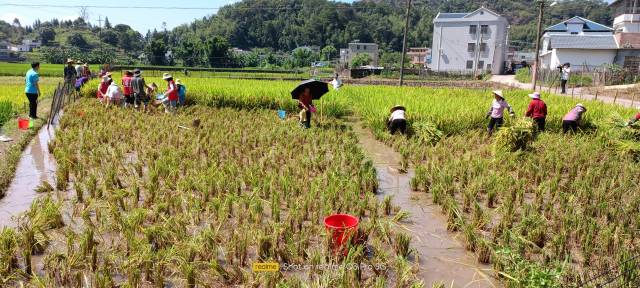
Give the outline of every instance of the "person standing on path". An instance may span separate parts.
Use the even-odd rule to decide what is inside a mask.
[[[515,116],[512,108],[505,99],[502,90],[494,90],[493,93],[495,99],[493,100],[490,108],[487,113],[486,118],[490,118],[488,126],[488,133],[491,138],[493,132],[501,127],[504,123],[504,110],[507,109],[511,117]]]
[[[572,132],[576,132],[580,121],[581,121],[583,115],[587,110],[583,104],[579,103],[563,117],[563,121],[562,125],[563,131],[565,134],[570,131]]]
[[[561,94],[566,94],[566,85],[570,78],[571,69],[570,68],[570,63],[565,63],[564,65],[560,67],[561,77]]]
[[[40,68],[40,62],[35,62],[31,64],[32,69],[27,72],[25,78],[25,93],[27,98],[29,102],[29,117],[32,119],[37,119],[37,111],[38,97],[41,93],[39,85],[39,76],[38,72]]]
[[[532,99],[524,116],[534,119],[533,120],[536,124],[539,132],[545,131],[546,118],[547,114],[547,107],[544,101],[540,99],[540,92],[534,92],[533,94],[529,94],[529,97]]]
[[[399,131],[401,134],[406,135],[406,128],[407,124],[405,114],[405,107],[398,105],[391,108],[391,114],[388,120],[387,126],[390,134],[394,135],[396,131]]]
[[[67,85],[67,87],[74,87],[75,81],[76,80],[77,80],[78,75],[73,65],[74,63],[75,62],[71,59],[67,59],[67,63],[66,61],[67,66],[65,66],[64,71],[64,77],[65,85]]]

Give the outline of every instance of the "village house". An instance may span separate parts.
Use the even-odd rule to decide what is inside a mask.
[[[374,43],[362,43],[358,41],[355,41],[348,44],[348,48],[340,49],[340,62],[344,67],[350,64],[352,59],[358,54],[364,53],[369,55],[372,61],[371,65],[376,66],[378,65],[379,55],[378,44]]]
[[[439,13],[433,21],[434,25],[431,68],[436,71],[475,73],[487,71],[493,74],[499,74],[503,72],[506,59],[507,45],[507,31],[508,23],[506,18],[486,8],[482,7],[470,13]]]
[[[638,14],[640,1],[636,0],[619,0],[613,2],[610,6],[614,12],[614,21],[613,23],[614,35],[619,48],[614,63],[636,73],[640,72],[640,14]]]
[[[410,62],[413,66],[420,67],[426,67],[428,57],[429,57],[431,53],[431,49],[426,47],[416,47],[412,48],[409,48],[407,52],[407,56],[410,60]]]
[[[22,44],[16,45],[11,45],[9,46],[9,50],[15,52],[32,52],[34,48],[39,48],[41,45],[41,41],[32,40],[28,39],[23,39]]]

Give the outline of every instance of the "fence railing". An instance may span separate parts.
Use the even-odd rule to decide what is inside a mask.
[[[74,83],[70,82],[60,82],[54,92],[50,111],[49,116],[47,120],[47,127],[49,127],[59,115],[63,108],[67,105],[71,103],[76,101],[80,96],[78,92],[76,92],[75,88]]]

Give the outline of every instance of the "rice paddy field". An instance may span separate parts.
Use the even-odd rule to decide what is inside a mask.
[[[24,77],[0,77],[0,128],[6,120],[17,115],[19,113],[28,112],[28,100],[24,92]],[[60,79],[47,77],[42,77],[40,81],[40,86],[43,98],[50,96],[57,86]]]
[[[318,110],[312,130],[299,129],[295,119],[279,120],[275,109],[297,112],[289,93],[296,82],[189,78],[186,82],[189,106],[172,115],[158,113],[144,114],[112,107],[107,109],[88,98],[67,108],[56,137],[49,147],[58,162],[55,183],[44,183],[39,189],[43,194],[19,220],[17,228],[4,228],[0,233],[0,279],[5,286],[72,287],[89,284],[96,287],[217,287],[238,285],[256,287],[425,287],[416,275],[417,267],[411,246],[412,234],[401,227],[407,216],[402,210],[376,198],[376,170],[358,145],[358,139],[346,122],[355,117],[381,141],[402,154],[402,165],[416,173],[411,188],[427,195],[446,217],[448,231],[456,232],[479,263],[493,264],[496,277],[507,287],[578,287],[586,273],[613,266],[621,270],[616,287],[633,287],[640,274],[637,267],[624,264],[639,252],[640,184],[640,127],[621,125],[635,110],[585,101],[588,110],[581,132],[570,135],[561,134],[561,118],[579,100],[543,94],[549,108],[548,131],[538,134],[522,116],[529,101],[526,91],[510,90],[504,93],[518,115],[492,138],[486,137],[484,118],[492,99],[489,91],[460,89],[369,86],[346,86],[315,101]],[[330,237],[321,220],[332,213],[349,213],[361,218],[360,228],[350,242],[349,249],[337,254],[328,245]],[[405,105],[410,122],[410,136],[389,136],[383,128],[391,105]],[[335,265],[336,269],[284,270],[273,273],[253,273],[251,263],[272,262],[292,264]],[[164,87],[161,79],[150,77],[146,80]]]

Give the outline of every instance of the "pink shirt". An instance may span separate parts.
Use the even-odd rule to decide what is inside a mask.
[[[587,111],[586,110],[585,108],[580,106],[576,106],[564,116],[563,121],[578,121],[580,120],[583,113]]]
[[[512,109],[510,105],[506,102],[508,101],[503,100],[497,101],[499,100],[494,99],[491,106],[490,110],[488,114],[493,118],[503,118],[504,110],[508,109],[510,113],[512,113]]]

